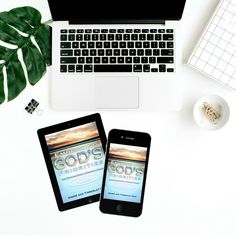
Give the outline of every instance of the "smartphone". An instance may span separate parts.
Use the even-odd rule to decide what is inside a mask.
[[[105,213],[137,217],[141,215],[143,206],[144,195],[148,164],[149,154],[151,139],[150,135],[146,133],[114,129],[109,132],[106,154],[102,188],[100,198],[100,211]]]

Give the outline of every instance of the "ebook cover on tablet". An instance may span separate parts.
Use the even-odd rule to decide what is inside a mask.
[[[106,138],[100,115],[98,114],[93,114],[93,115],[81,118],[38,130],[38,134],[51,180],[59,210],[64,210],[94,202],[99,200],[99,196],[101,191],[102,179],[104,164],[104,153],[106,142]]]

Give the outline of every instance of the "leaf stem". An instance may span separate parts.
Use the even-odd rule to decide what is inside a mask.
[[[42,24],[46,24],[47,25],[52,23],[53,21],[53,19],[51,19],[47,20],[47,21],[42,23]]]

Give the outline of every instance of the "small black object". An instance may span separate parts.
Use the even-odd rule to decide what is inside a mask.
[[[31,114],[36,110],[39,105],[39,104],[36,100],[32,99],[25,108],[26,111],[30,114]]]

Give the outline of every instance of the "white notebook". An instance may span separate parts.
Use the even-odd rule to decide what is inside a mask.
[[[202,34],[187,63],[196,69],[208,76],[222,83],[235,90],[236,90],[236,0],[221,0],[218,5],[210,20]]]

